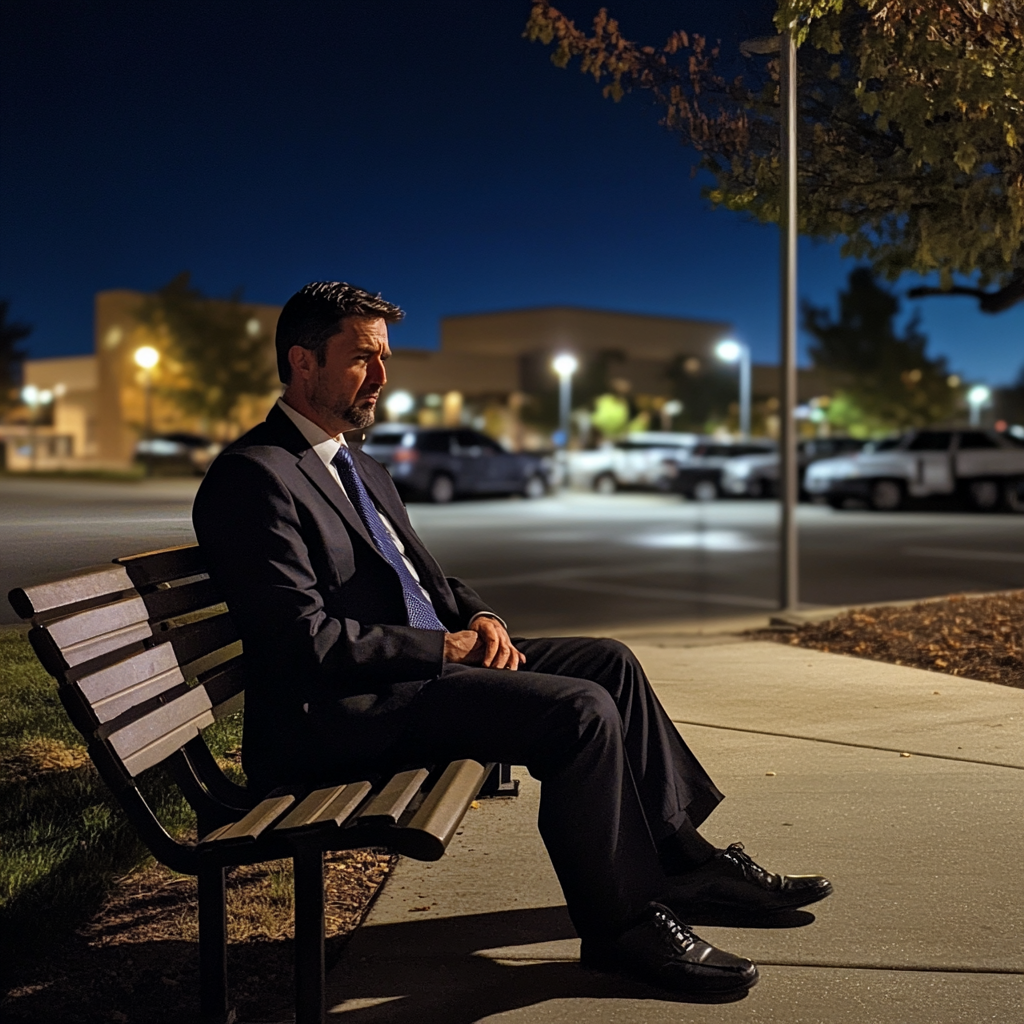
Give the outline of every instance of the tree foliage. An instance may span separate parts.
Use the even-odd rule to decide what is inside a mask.
[[[21,367],[26,356],[25,351],[19,347],[18,343],[32,332],[32,326],[8,319],[9,300],[0,300],[0,414],[16,404],[15,391],[21,380]]]
[[[907,272],[939,275],[940,288],[918,287],[910,294],[970,294],[985,312],[999,312],[1024,299],[1024,7],[1013,0],[781,0],[777,25],[793,25],[799,49],[798,124],[799,223],[801,233],[825,240],[842,240],[844,254],[866,259],[890,281]],[[553,45],[552,62],[563,68],[575,59],[616,102],[630,90],[646,90],[663,112],[662,123],[699,153],[698,167],[710,172],[715,182],[705,193],[713,203],[770,223],[780,218],[779,89],[777,57],[750,57],[744,75],[727,80],[718,70],[728,56],[702,36],[677,30],[662,47],[641,46],[623,36],[617,21],[601,8],[589,36],[546,0],[535,0],[526,31],[528,38]]]
[[[803,326],[815,339],[809,351],[815,366],[828,372],[840,385],[827,412],[834,426],[860,433],[925,426],[952,417],[960,396],[956,387],[950,387],[950,375],[944,357],[931,358],[926,354],[927,338],[921,331],[915,315],[899,334],[895,323],[901,303],[891,291],[879,285],[871,269],[863,267],[850,272],[847,290],[840,294],[838,318],[826,309],[803,304]]]
[[[276,377],[270,354],[272,347],[250,308],[243,303],[238,293],[225,300],[211,300],[191,284],[189,272],[184,271],[143,301],[136,313],[138,321],[152,333],[170,370],[158,389],[186,414],[199,416],[212,423],[232,424],[240,402],[249,397],[263,397],[272,390]]]

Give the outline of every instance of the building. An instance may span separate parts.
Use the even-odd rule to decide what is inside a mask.
[[[575,393],[579,399],[612,387],[644,408],[657,410],[673,392],[672,367],[695,373],[714,362],[713,346],[731,332],[729,323],[559,306],[451,316],[441,320],[441,343],[439,351],[397,349],[388,364],[388,395],[407,391],[408,414],[424,424],[472,422],[517,448],[549,443],[544,430],[524,424],[530,403],[554,394],[556,382],[550,361],[557,352],[572,352],[580,361]],[[98,292],[95,302],[95,353],[91,356],[27,361],[24,377],[51,398],[48,410],[32,409],[32,421],[6,426],[8,468],[28,468],[34,450],[36,465],[124,466],[130,462],[137,439],[149,428],[154,433],[187,431],[226,438],[259,423],[279,391],[247,400],[231,425],[206,423],[183,414],[160,388],[171,369],[165,359],[148,371],[135,364],[135,353],[143,345],[161,346],[135,315],[145,296],[133,290]],[[266,359],[274,365],[273,337],[281,307],[252,303],[249,330],[268,339]],[[767,366],[753,367],[753,396],[769,403],[778,393],[778,369]],[[813,372],[800,371],[800,393],[804,401],[829,389]]]

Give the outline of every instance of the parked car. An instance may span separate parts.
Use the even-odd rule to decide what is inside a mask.
[[[173,432],[138,441],[135,447],[134,460],[144,465],[150,474],[161,475],[194,474],[203,475],[212,461],[224,446],[204,436],[182,432]]]
[[[666,460],[665,472],[671,483],[671,489],[689,498],[703,501],[716,499],[722,492],[724,470],[731,462],[743,457],[771,458],[775,442],[754,440],[743,442],[711,441],[701,442],[687,452]]]
[[[742,456],[728,460],[723,469],[721,483],[723,493],[734,496],[771,497],[778,495],[779,466],[780,459],[777,451]],[[864,441],[847,437],[807,439],[798,445],[798,468],[801,491],[807,467],[813,462],[826,458],[857,452],[864,446]]]
[[[638,432],[594,450],[566,453],[567,481],[572,486],[591,488],[602,494],[611,494],[623,489],[668,489],[671,481],[665,470],[665,460],[690,451],[701,439],[699,435],[687,433],[661,432]]]
[[[545,457],[534,453],[510,453],[494,440],[479,432],[465,428],[422,428],[401,424],[384,424],[372,429],[361,449],[386,467],[403,497],[445,503],[459,496],[495,494],[521,494],[531,499],[543,496],[548,491],[548,465]]]
[[[1004,502],[1018,511],[1024,511],[1021,495],[1024,478],[1024,442],[1012,436],[989,431],[945,429],[911,431],[899,437],[866,445],[859,454],[821,460],[809,466],[805,479],[805,490],[836,508],[843,508],[850,499],[857,499],[878,510],[897,510],[909,499],[936,496],[956,497],[979,510],[994,509]]]

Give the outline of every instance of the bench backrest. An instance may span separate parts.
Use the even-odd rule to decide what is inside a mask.
[[[206,571],[196,544],[118,559],[116,565],[93,568],[54,582],[13,590],[8,597],[15,610],[32,624],[28,638],[43,666],[57,679],[62,703],[88,743],[90,753],[106,782],[116,791],[140,830],[139,813],[153,818],[145,830],[153,829],[155,818],[136,788],[134,780],[144,770],[165,762],[207,826],[229,816],[225,807],[251,807],[252,797],[224,777],[199,734],[206,726],[240,708],[244,698],[244,668],[241,646],[234,624]]]

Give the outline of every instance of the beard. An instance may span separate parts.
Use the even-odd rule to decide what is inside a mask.
[[[375,406],[364,404],[369,397],[375,397],[380,393],[378,389],[357,396],[355,401],[348,404],[330,393],[330,390],[318,381],[307,395],[310,407],[322,414],[326,414],[332,419],[339,418],[351,425],[351,429],[364,429],[374,424],[375,414]]]
[[[364,429],[374,424],[375,415],[375,407],[371,406],[361,406],[358,402],[352,404],[345,409],[342,414],[343,418],[356,429]]]

